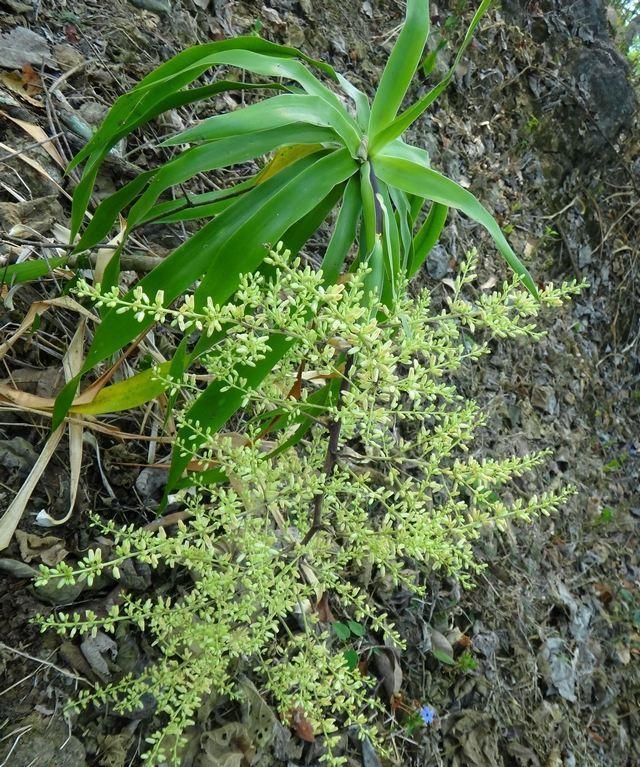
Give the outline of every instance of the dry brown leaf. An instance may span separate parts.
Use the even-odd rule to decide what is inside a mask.
[[[34,490],[53,455],[64,433],[65,425],[63,424],[49,437],[37,461],[23,485],[8,508],[0,519],[0,550],[4,549],[9,545],[19,521]]]
[[[10,505],[0,520],[0,550],[8,546],[37,484],[49,463],[64,433],[66,426],[63,422],[48,439],[32,470]],[[70,483],[70,498],[69,511],[62,520],[56,520],[43,510],[36,516],[36,521],[44,525],[57,525],[67,521],[74,507],[79,483],[82,457],[82,438],[83,428],[81,422],[69,422]],[[87,311],[78,304],[82,320],[62,361],[67,381],[76,376],[82,367],[85,326]],[[69,303],[77,304],[70,299],[64,298],[39,303],[48,306],[58,304],[61,300],[68,309]],[[5,344],[0,349],[0,358],[9,347]]]
[[[326,591],[318,601],[315,608],[320,622],[327,623],[334,623],[336,619],[331,610],[327,593]]]
[[[45,108],[42,100],[34,97],[30,92],[29,84],[24,82],[23,78],[19,74],[12,72],[0,72],[0,85],[4,86],[28,103],[40,109]]]
[[[66,167],[66,164],[52,141],[43,129],[39,126],[29,122],[15,118],[0,109],[0,116],[10,120],[19,127],[37,142],[41,142],[41,146],[58,165],[64,171]]]
[[[30,330],[35,319],[43,314],[50,309],[56,307],[78,312],[81,315],[98,323],[99,319],[80,304],[69,297],[64,296],[43,301],[34,302],[30,307],[22,322],[8,341],[0,345],[0,360],[7,353],[20,337]]]
[[[306,742],[311,743],[315,742],[315,734],[312,725],[306,717],[304,711],[301,707],[296,707],[291,711],[289,716],[291,727],[299,738]]]
[[[21,556],[23,561],[27,563],[37,560],[49,566],[53,567],[66,558],[68,552],[64,547],[64,543],[62,539],[52,536],[41,536],[20,530],[16,530],[16,538],[18,542]]]
[[[395,695],[399,693],[402,686],[403,679],[403,675],[398,658],[393,650],[385,648],[376,653],[373,657],[373,661],[377,671],[382,680],[383,686],[389,702],[393,700]]]
[[[70,197],[68,194],[58,183],[45,169],[41,164],[19,151],[1,142],[0,143],[0,149],[1,149],[16,157],[26,163],[49,181],[66,197]]]
[[[68,521],[73,512],[79,487],[83,449],[83,427],[81,422],[72,421],[68,422],[69,434],[70,495],[68,512],[62,519],[56,519],[50,516],[45,510],[41,510],[36,517],[36,522],[43,526],[55,526],[63,524]],[[86,322],[86,318],[82,316],[68,349],[63,359],[63,366],[66,380],[70,381],[82,370]]]

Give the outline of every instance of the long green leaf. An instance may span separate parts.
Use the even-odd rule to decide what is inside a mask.
[[[4,267],[0,267],[0,286],[3,284],[11,285],[23,283],[32,281],[47,275],[54,269],[66,265],[68,261],[69,256],[64,256],[45,259],[40,259],[23,263],[10,265]]]
[[[338,109],[344,109],[334,93],[330,90],[299,61],[294,58],[266,55],[253,51],[244,50],[236,48],[231,50],[212,55],[203,60],[199,65],[217,65],[221,64],[239,68],[257,75],[291,80],[299,84],[308,94],[317,96],[330,105]]]
[[[182,153],[164,165],[157,171],[148,187],[130,211],[127,221],[128,229],[131,229],[144,219],[158,198],[165,190],[179,185],[202,172],[208,172],[223,167],[241,163],[260,157],[277,148],[289,145],[334,143],[339,144],[337,137],[332,130],[299,123],[293,123],[273,129],[251,132],[240,140],[234,136],[195,147]]]
[[[400,136],[417,120],[448,86],[460,62],[465,51],[472,39],[476,28],[481,19],[494,0],[482,0],[482,1],[471,22],[464,39],[448,72],[440,82],[424,96],[403,112],[377,135],[372,142],[371,151],[373,155],[392,141]]]
[[[334,284],[341,273],[348,253],[355,240],[357,231],[357,224],[362,212],[362,206],[358,181],[355,176],[349,181],[344,193],[343,202],[338,215],[332,236],[327,248],[321,265],[325,285]]]
[[[96,415],[119,412],[137,407],[154,399],[164,392],[168,386],[157,377],[167,375],[169,368],[169,363],[162,363],[158,369],[148,369],[127,379],[105,387],[100,390],[92,401],[86,404],[76,405],[71,408],[71,412],[92,415]]]
[[[374,142],[378,134],[394,120],[405,96],[422,57],[422,53],[430,30],[429,7],[429,0],[407,0],[407,6],[405,22],[384,69],[371,109],[369,128],[370,141]]]
[[[91,220],[82,235],[74,250],[75,254],[99,244],[110,232],[118,216],[140,193],[154,175],[155,171],[148,171],[141,174],[99,204]]]
[[[138,283],[147,294],[154,297],[158,290],[164,290],[166,306],[181,295],[215,263],[219,265],[220,248],[227,243],[233,234],[250,223],[254,215],[291,180],[308,168],[313,163],[308,161],[299,163],[244,195],[223,213],[201,229],[173,252],[158,266]],[[130,312],[119,314],[113,308],[98,327],[84,366],[85,373],[99,362],[116,352],[153,324],[152,320],[137,322]],[[234,265],[225,269],[228,281],[236,281],[241,271],[235,252],[228,263]],[[256,230],[255,235],[259,238],[260,232]]]
[[[370,162],[366,162],[361,165],[360,172],[360,193],[362,204],[362,221],[361,240],[364,246],[364,256],[368,257],[375,245],[376,241],[376,235],[381,232],[381,223],[378,204],[375,197],[376,190],[373,185],[372,180],[375,181],[371,169]]]
[[[183,196],[154,205],[142,219],[139,223],[144,224],[149,222],[160,223],[169,223],[211,217],[220,213],[230,205],[235,203],[237,197],[255,186],[258,180],[255,175],[230,187],[199,194],[193,194],[183,193]]]
[[[383,235],[382,239],[385,275],[386,275],[385,286],[387,288],[386,295],[383,291],[383,302],[389,306],[396,297],[396,290],[400,276],[400,261],[401,253],[400,236],[391,200],[387,186],[379,181],[378,201],[382,211],[383,223]]]
[[[401,245],[400,254],[401,267],[405,275],[407,271],[407,265],[412,262],[413,252],[412,223],[409,196],[404,192],[395,187],[389,187],[388,191],[393,203],[395,210],[396,223],[399,232]]]
[[[240,49],[283,58],[297,58],[318,69],[333,79],[337,79],[335,71],[329,64],[309,57],[296,48],[280,45],[256,36],[240,36],[229,39],[193,46],[175,56],[142,79],[136,88],[141,90],[158,83],[164,84],[168,78],[184,72],[211,55],[224,50]]]
[[[378,154],[380,156],[402,159],[411,161],[426,167],[430,167],[430,157],[427,151],[419,147],[408,144],[398,138],[385,146]]]
[[[265,204],[253,212],[246,225],[240,228],[221,242],[195,294],[196,305],[203,303],[211,296],[215,303],[227,300],[237,288],[239,274],[255,269],[265,256],[265,243],[275,245],[286,231],[310,212],[326,198],[335,187],[343,183],[355,173],[358,166],[344,148],[318,160],[305,171],[298,175],[267,200]],[[235,208],[230,208],[221,218]],[[233,270],[227,267],[233,262]]]
[[[87,160],[80,182],[74,191],[71,224],[72,239],[78,232],[87,208],[100,166],[110,150],[115,144],[134,130],[163,112],[202,99],[204,95],[201,88],[172,94],[160,93],[144,109],[132,110],[133,104],[137,102],[133,92],[124,95],[116,101],[102,124],[87,144],[73,159],[69,166],[70,171],[83,161]],[[245,90],[272,86],[268,84],[249,84],[226,81],[221,81],[206,87],[207,97],[231,90]]]
[[[186,423],[178,433],[181,441],[195,451],[204,441],[202,435],[190,425],[199,422],[215,434],[238,410],[241,406],[245,395],[243,391],[226,385],[224,381],[216,381],[208,386],[186,413]],[[239,376],[246,381],[246,388],[253,389],[260,385],[273,368],[293,345],[294,341],[279,335],[270,340],[271,349],[262,360],[252,367],[241,365],[236,369]],[[189,462],[190,456],[181,454],[180,449],[173,450],[171,467],[167,483],[167,492],[177,484]]]
[[[375,173],[386,183],[399,188],[410,194],[419,195],[442,205],[458,209],[487,229],[501,254],[533,296],[537,296],[537,289],[529,273],[513,251],[507,241],[498,224],[492,216],[472,194],[451,180],[431,169],[423,167],[409,161],[395,158],[378,157],[374,162]]]
[[[144,292],[154,297],[158,290],[164,291],[166,305],[172,302],[204,274],[196,295],[201,298],[211,297],[216,302],[225,301],[236,288],[241,273],[255,269],[265,255],[264,243],[277,241],[288,228],[324,199],[334,186],[341,183],[355,171],[355,164],[344,149],[318,159],[314,155],[304,159],[253,189],[177,249],[139,283]],[[129,313],[119,314],[112,309],[98,328],[83,368],[85,372],[110,355],[116,352],[151,325],[153,320],[138,321]]]
[[[414,256],[409,268],[407,277],[411,278],[423,264],[429,253],[437,242],[445,224],[448,213],[448,207],[437,202],[433,202],[427,218],[419,230],[414,239]]]
[[[242,397],[238,398],[236,390],[221,391],[224,387],[218,382],[213,382],[196,400],[187,413],[187,417],[192,423],[197,419],[206,429],[219,430],[241,405]],[[325,219],[329,209],[336,203],[336,190],[334,189],[314,208],[285,232],[281,237],[294,256],[303,244]],[[294,342],[280,336],[274,336],[270,344],[272,351],[268,358],[270,363],[266,365],[259,364],[256,368],[248,368],[239,364],[239,375],[246,379],[250,388],[254,388],[259,385]],[[179,478],[186,467],[186,462],[174,453],[172,467],[172,472],[167,486],[168,490],[177,486],[178,478],[174,483],[173,476]],[[191,361],[214,346],[213,342],[202,335],[190,357]],[[201,444],[198,434],[189,433],[189,427],[184,428],[181,436],[189,438],[190,444],[195,446]],[[181,373],[183,369],[172,370],[173,373]]]
[[[326,219],[330,211],[334,207],[344,190],[342,185],[338,185],[315,207],[279,236],[294,258],[303,246]],[[202,334],[186,361],[190,365],[203,354],[213,348],[225,333],[221,332],[209,338]],[[269,279],[274,274],[275,268],[262,262],[259,267],[260,273]],[[184,368],[179,374],[184,373]]]
[[[365,93],[354,86],[344,77],[338,73],[337,76],[342,89],[354,102],[356,109],[356,116],[357,122],[362,131],[367,131],[371,113],[371,109],[369,101]]]
[[[166,306],[181,295],[206,271],[218,249],[238,228],[250,225],[251,217],[279,191],[293,179],[302,174],[312,166],[316,157],[310,156],[302,159],[241,197],[222,214],[199,230],[195,235],[172,253],[139,283],[148,294],[154,296],[158,290],[164,290]],[[66,384],[58,395],[53,411],[52,423],[54,429],[61,424],[74,399],[82,376],[100,362],[123,348],[152,325],[152,321],[137,322],[130,312],[119,314],[112,308],[105,315],[95,334],[81,373]],[[240,271],[232,257],[234,268],[225,270],[237,279]],[[172,365],[171,371],[172,375],[181,369],[184,358]],[[181,358],[186,350],[181,343]]]
[[[245,135],[287,125],[301,123],[333,129],[337,135],[333,137],[334,142],[339,136],[355,157],[362,138],[357,129],[346,119],[345,112],[331,106],[317,96],[289,94],[283,94],[234,111],[209,118],[197,125],[167,139],[163,143],[168,146],[187,143],[195,143]]]
[[[337,79],[336,73],[330,65],[309,58],[296,49],[276,44],[255,36],[244,36],[191,47],[175,56],[154,70],[129,92],[117,99],[97,132],[72,161],[71,168],[75,167],[94,153],[103,151],[106,146],[112,146],[120,139],[115,137],[125,135],[144,121],[159,113],[152,114],[158,104],[162,104],[161,112],[189,102],[163,103],[163,99],[168,98],[196,79],[212,65],[200,64],[212,55],[231,50],[243,50],[283,58],[298,58],[319,69],[333,79]],[[227,90],[241,89],[244,84],[221,81],[210,86],[211,91],[208,95]],[[246,84],[250,88],[260,87],[253,84]]]

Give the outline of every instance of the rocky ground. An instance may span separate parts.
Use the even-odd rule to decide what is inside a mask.
[[[408,642],[399,668],[380,676],[394,691],[429,704],[438,714],[433,726],[412,735],[390,719],[396,764],[462,767],[638,767],[640,760],[640,566],[639,560],[640,342],[639,307],[640,138],[632,77],[615,44],[615,20],[598,0],[503,0],[503,8],[490,12],[445,98],[420,122],[413,139],[430,150],[434,166],[473,190],[494,213],[538,280],[585,279],[591,284],[572,305],[547,317],[549,335],[535,347],[496,343],[494,356],[460,382],[465,392],[479,399],[490,416],[477,450],[482,456],[552,447],[553,456],[545,470],[521,483],[525,492],[572,482],[579,492],[561,515],[485,537],[477,555],[488,565],[473,591],[461,592],[456,583],[432,579],[421,602],[395,593],[387,604]],[[60,227],[68,224],[70,179],[61,170],[117,96],[148,71],[187,44],[253,31],[327,59],[370,92],[402,16],[402,3],[386,0],[346,3],[311,0],[271,0],[269,4],[217,0],[114,0],[108,4],[63,0],[48,3],[0,0],[0,257],[25,259],[43,236],[62,238]],[[34,567],[84,549],[94,540],[85,516],[91,508],[122,521],[151,520],[154,495],[146,446],[98,434],[86,451],[75,513],[67,524],[49,531],[34,525],[34,513],[43,508],[60,518],[69,506],[69,462],[64,441],[36,489],[18,536],[0,558],[0,766],[137,765],[146,722],[114,717],[100,710],[68,723],[61,714],[63,703],[84,683],[105,678],[152,649],[123,635],[114,644],[82,643],[39,634],[29,619],[79,594],[34,592],[30,579]],[[61,310],[43,318],[37,338],[28,336],[3,356],[4,376],[26,391],[48,397],[60,385],[58,369],[72,317]],[[6,406],[0,425],[0,511],[7,507],[34,464],[48,433],[46,419]],[[454,214],[421,279],[440,296],[466,249],[477,244],[482,254],[482,284],[487,290],[506,274],[481,230]],[[466,3],[432,3],[434,66],[430,78],[446,70],[462,33]],[[2,287],[2,343],[14,333],[32,303],[56,293],[48,282],[15,290]],[[142,140],[113,162],[100,181],[100,194],[108,194],[126,175],[159,161],[155,150]],[[310,749],[265,757],[259,764],[316,764],[317,753]],[[199,763],[205,767],[240,765],[238,754],[211,746]],[[378,767],[378,756],[353,745],[351,764]],[[149,589],[149,573],[129,572],[128,588]],[[154,253],[161,255],[173,243],[151,237]],[[83,594],[83,604],[105,598],[104,589]],[[55,150],[42,148],[43,130],[55,137]],[[8,233],[23,223],[20,243]],[[209,722],[211,744],[220,722]]]

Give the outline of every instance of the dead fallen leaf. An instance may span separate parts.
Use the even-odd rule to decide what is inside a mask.
[[[449,640],[440,632],[434,629],[430,629],[431,639],[431,652],[438,661],[447,665],[452,665],[455,663],[454,658],[454,650]]]
[[[389,701],[393,700],[395,695],[400,692],[403,680],[403,675],[399,660],[395,651],[390,648],[386,648],[380,650],[373,655],[373,660],[377,673],[381,677],[386,696]]]
[[[12,92],[31,105],[40,109],[44,108],[44,103],[38,96],[37,92],[34,96],[28,85],[24,81],[22,76],[15,72],[0,72],[0,84]]]
[[[45,564],[52,567],[64,560],[68,553],[64,547],[64,542],[59,538],[52,536],[41,536],[20,530],[16,530],[16,537],[20,550],[20,554],[24,562],[29,563],[35,560],[40,561]]]
[[[313,727],[305,715],[304,710],[300,707],[295,707],[290,713],[290,724],[296,735],[304,741],[310,743],[315,742],[315,735]]]
[[[111,672],[106,657],[110,656],[112,661],[116,658],[118,651],[118,646],[116,642],[104,632],[99,631],[95,636],[88,636],[81,643],[80,648],[84,657],[89,664],[92,670],[98,677],[104,681],[111,677]]]
[[[611,588],[608,584],[597,582],[599,583],[595,583],[593,587],[596,595],[605,607],[609,605],[614,599],[614,594]]]
[[[68,193],[60,185],[46,170],[40,163],[24,154],[23,152],[14,149],[8,145],[0,141],[0,149],[6,152],[10,155],[14,156],[30,166],[55,186],[65,197],[69,197]]]
[[[6,558],[0,558],[0,572],[5,572],[18,579],[31,579],[38,576],[38,571],[34,568],[20,561]]]
[[[320,622],[327,623],[334,623],[336,619],[331,610],[327,593],[326,591],[318,601],[315,608]]]
[[[41,142],[41,146],[58,165],[64,171],[66,167],[66,163],[49,137],[43,129],[39,126],[29,122],[15,118],[8,114],[0,110],[0,116],[11,121],[19,127],[32,138],[37,142]]]

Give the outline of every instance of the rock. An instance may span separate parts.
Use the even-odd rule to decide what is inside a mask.
[[[441,280],[449,273],[449,256],[443,247],[439,245],[436,245],[429,254],[426,261],[426,269],[429,276],[436,280]]]
[[[305,16],[309,17],[313,17],[313,9],[312,0],[299,0],[299,5],[301,10]]]
[[[587,145],[594,151],[607,142],[615,140],[620,131],[630,125],[637,106],[633,89],[628,79],[627,64],[618,53],[610,49],[598,48],[584,48],[579,51],[572,64],[572,73],[585,104],[595,123],[588,132]],[[589,129],[589,122],[583,113],[582,120]],[[577,141],[576,145],[582,150],[581,141]]]
[[[78,67],[85,63],[86,59],[79,51],[70,44],[65,43],[54,46],[53,51],[56,60],[63,71],[67,71],[76,67]]]
[[[5,468],[17,471],[20,476],[27,476],[37,461],[38,455],[31,444],[24,438],[17,436],[9,440],[4,440],[0,441],[0,460]]]
[[[11,69],[19,69],[26,64],[36,65],[51,64],[51,55],[49,45],[45,39],[31,30],[24,27],[16,27],[9,32],[0,36],[0,67]]]
[[[0,758],[13,767],[26,767],[38,765],[49,767],[85,767],[85,749],[77,738],[69,734],[67,722],[60,716],[45,717],[33,714],[18,722],[14,721],[12,725],[16,732],[25,731],[25,737],[4,739],[0,746]]]
[[[558,403],[555,391],[551,386],[533,386],[531,394],[531,403],[535,408],[551,415],[552,415],[556,412]]]
[[[16,203],[0,202],[0,227],[8,233],[16,227],[26,227],[39,233],[44,234],[49,232],[54,223],[62,221],[64,217],[57,195],[49,195],[35,199]]]
[[[171,11],[171,6],[168,0],[129,0],[131,4],[140,9],[145,10],[159,14],[169,14]]]
[[[108,110],[108,108],[104,105],[94,101],[87,101],[80,107],[79,111],[81,116],[89,125],[96,126],[100,124],[104,118]]]
[[[575,690],[576,682],[575,672],[566,654],[563,640],[558,637],[547,638],[538,655],[538,666],[550,693],[556,693],[569,702],[576,702]]]
[[[292,20],[287,24],[286,41],[289,46],[296,48],[300,48],[304,47],[305,41],[305,32],[302,26],[298,23]]]
[[[135,487],[142,498],[146,501],[150,501],[158,498],[163,491],[166,484],[167,475],[165,471],[157,469],[146,467],[140,473],[135,481]]]
[[[566,22],[573,33],[585,41],[592,41],[596,39],[606,39],[608,35],[608,25],[605,4],[600,0],[573,0],[561,8],[561,12]]]

